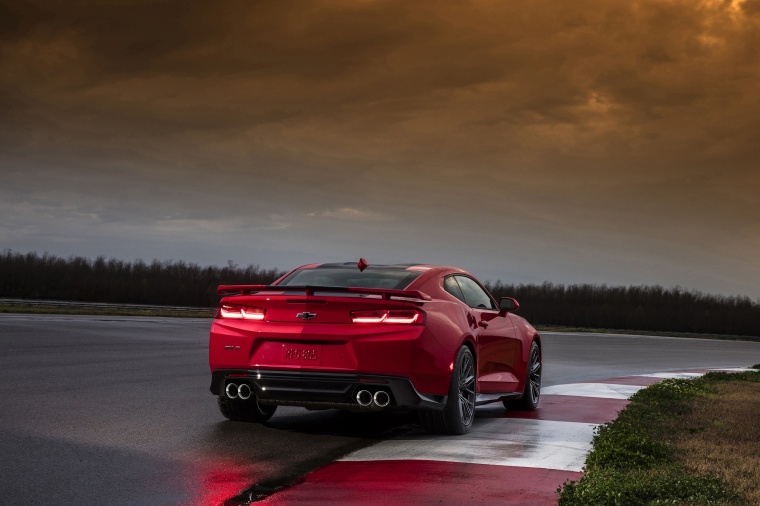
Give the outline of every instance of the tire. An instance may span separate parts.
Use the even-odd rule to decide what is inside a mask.
[[[469,432],[473,424],[475,411],[475,388],[476,384],[475,361],[471,351],[467,346],[462,346],[458,352],[455,361],[455,366],[453,371],[446,405],[443,410],[422,409],[419,413],[420,423],[428,433],[459,435]]]
[[[504,400],[503,403],[506,409],[521,410],[535,410],[538,406],[540,398],[542,367],[541,349],[537,342],[533,340],[531,347],[526,375],[525,387],[522,397],[516,400]]]
[[[237,399],[231,399],[221,394],[218,398],[218,406],[220,411],[224,417],[231,421],[254,422],[260,423],[269,420],[273,415],[277,407],[276,405],[265,405],[259,404],[253,396],[245,400]]]

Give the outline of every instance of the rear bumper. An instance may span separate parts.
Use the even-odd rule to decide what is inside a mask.
[[[209,346],[209,364],[211,372],[236,370],[261,372],[268,371],[288,372],[295,374],[339,375],[372,376],[409,379],[416,391],[443,396],[447,395],[450,383],[451,371],[450,365],[456,352],[456,343],[449,349],[445,348],[427,327],[422,325],[354,325],[350,324],[266,322],[215,319],[211,327]],[[313,347],[320,360],[295,362],[288,360],[284,353],[288,347]]]
[[[263,404],[289,405],[311,408],[334,408],[367,410],[380,408],[364,407],[358,404],[356,397],[359,390],[366,390],[373,394],[379,390],[385,390],[390,396],[390,403],[387,408],[417,409],[425,408],[442,410],[447,400],[446,396],[420,394],[409,379],[391,376],[340,373],[325,373],[261,370],[221,369],[213,372],[210,390],[214,395],[224,395],[226,386],[230,383],[250,385],[257,400]]]

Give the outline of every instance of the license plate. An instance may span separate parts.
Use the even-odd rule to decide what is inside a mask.
[[[286,364],[319,365],[321,364],[323,350],[321,345],[286,344],[284,344],[282,350],[282,362]]]

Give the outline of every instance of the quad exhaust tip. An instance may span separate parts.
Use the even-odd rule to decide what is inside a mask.
[[[250,398],[252,394],[251,388],[248,384],[244,383],[238,385],[234,383],[230,383],[225,387],[225,392],[230,399],[240,398],[242,400],[246,400]]]
[[[373,403],[378,407],[383,408],[389,405],[390,401],[390,396],[385,390],[379,390],[374,393],[374,396],[369,390],[360,390],[356,396],[356,400],[359,405],[363,407],[370,407]]]
[[[359,405],[363,407],[369,406],[373,402],[373,397],[371,393],[367,390],[361,390],[356,394],[356,399]]]
[[[367,390],[360,390],[356,396],[356,400],[359,405],[363,407],[370,407],[373,403],[378,407],[383,408],[389,405],[390,401],[390,396],[385,390],[378,390],[373,394]],[[252,396],[252,389],[246,382],[239,385],[234,383],[228,383],[225,389],[225,392],[228,398],[246,400]]]
[[[244,383],[238,387],[238,397],[242,400],[246,400],[250,398],[251,396],[251,389],[249,385]]]
[[[383,390],[378,390],[374,395],[373,399],[376,405],[382,408],[388,406],[390,401],[390,397],[388,393]]]

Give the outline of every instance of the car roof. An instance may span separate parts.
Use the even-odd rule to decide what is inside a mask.
[[[423,275],[420,280],[416,280],[412,284],[437,275],[454,274],[464,274],[473,277],[471,273],[459,267],[416,263],[398,263],[396,264],[370,264],[364,269],[371,270],[402,270],[423,271]],[[330,268],[347,269],[357,269],[357,263],[353,260],[352,262],[312,264],[303,265],[293,270],[310,269]]]
[[[422,266],[422,264],[414,263],[402,263],[398,264],[370,264],[365,268],[378,269],[396,269],[405,270],[411,267]],[[357,269],[357,261],[352,262],[334,263],[311,264],[302,268],[350,268]]]
[[[457,267],[417,263],[398,263],[396,264],[370,264],[364,269],[377,270],[409,270],[432,271],[442,272],[445,271],[457,272],[470,274],[463,269]],[[309,264],[298,267],[297,269],[341,268],[350,269],[357,269],[357,262],[353,261],[351,262],[313,264]]]

